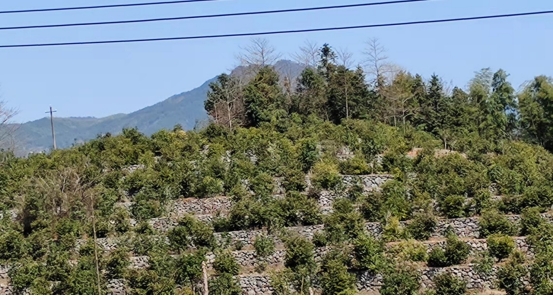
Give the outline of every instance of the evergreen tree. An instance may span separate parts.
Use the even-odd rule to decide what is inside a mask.
[[[527,86],[519,96],[519,100],[521,117],[521,124],[527,139],[532,142],[539,144],[550,150],[553,150],[553,79],[543,76],[538,76]]]
[[[279,84],[279,76],[271,67],[267,66],[261,68],[254,78],[246,87],[244,91],[246,118],[249,126],[259,126],[261,122],[266,122],[270,121],[274,111],[287,108],[284,103],[285,99]]]

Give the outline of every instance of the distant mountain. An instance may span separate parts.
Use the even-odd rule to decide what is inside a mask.
[[[210,82],[216,81],[216,77],[208,80],[198,87],[192,90],[178,94],[156,104],[128,114],[117,114],[102,118],[86,117],[55,118],[56,141],[58,148],[66,148],[75,143],[81,143],[93,139],[98,135],[108,133],[117,134],[127,127],[136,127],[147,136],[163,129],[171,129],[178,123],[188,130],[193,129],[197,122],[207,120],[207,115],[204,109],[204,101],[206,100]],[[18,140],[20,153],[25,155],[31,152],[48,151],[52,146],[50,119],[47,117],[19,125],[16,136]],[[304,69],[302,65],[282,59],[275,64],[275,69],[282,77],[286,76],[295,81]],[[245,73],[247,69],[239,66],[230,73],[236,75]]]

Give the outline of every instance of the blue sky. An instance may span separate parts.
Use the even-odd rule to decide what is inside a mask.
[[[0,98],[21,111],[15,120],[22,122],[42,118],[50,105],[58,110],[57,116],[106,116],[117,113],[128,113],[161,101],[172,95],[195,88],[208,79],[232,68],[236,63],[235,55],[240,47],[248,44],[249,37],[223,39],[64,47],[0,49]],[[475,71],[485,67],[502,68],[511,74],[510,80],[517,89],[522,82],[541,74],[553,76],[552,40],[553,32],[553,15],[544,15],[518,18],[344,31],[271,36],[265,36],[283,54],[294,53],[306,39],[322,44],[326,42],[335,47],[345,48],[354,53],[357,60],[361,60],[364,43],[371,38],[378,38],[387,49],[390,60],[412,72],[428,77],[435,73],[459,86],[465,86]],[[553,9],[553,2],[548,0],[436,0],[429,2],[326,11],[139,24],[12,31],[0,31],[0,44],[97,40],[179,36],[354,25],[519,12]],[[258,0],[226,0],[206,3],[99,10],[2,15],[0,26],[6,26],[163,17],[342,4],[366,2],[359,0],[282,0],[278,1]],[[122,1],[104,0],[50,0],[47,7],[54,7],[139,2],[135,0]],[[20,0],[0,2],[0,10],[35,8],[45,8],[44,0]]]

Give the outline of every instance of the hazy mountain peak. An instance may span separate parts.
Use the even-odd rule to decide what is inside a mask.
[[[170,97],[153,105],[149,106],[128,114],[121,113],[99,118],[90,116],[57,118],[54,119],[57,144],[58,148],[66,148],[75,143],[94,139],[98,135],[107,133],[116,134],[120,133],[123,128],[136,127],[145,134],[150,135],[162,129],[172,129],[176,124],[180,124],[186,129],[192,129],[198,121],[206,121],[207,115],[204,109],[204,102],[211,82],[216,81],[216,77],[208,80],[198,87],[191,90]],[[49,117],[21,124],[16,135],[20,143],[20,152],[25,155],[29,152],[48,151],[52,145],[51,132]],[[302,65],[288,60],[280,60],[275,63],[274,68],[282,77],[286,76],[294,81],[300,75],[304,68]],[[231,75],[237,75],[245,73],[246,67],[240,66],[231,71]]]

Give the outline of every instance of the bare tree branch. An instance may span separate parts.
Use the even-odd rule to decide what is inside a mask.
[[[351,52],[346,48],[340,48],[336,50],[337,61],[339,65],[343,66],[349,69],[351,68],[354,62],[353,57],[353,53]]]
[[[379,42],[377,38],[373,38],[366,42],[366,47],[363,53],[366,57],[364,61],[365,69],[367,77],[371,77],[371,81],[370,81],[373,85],[377,85],[379,80],[383,78],[390,73],[390,64],[386,61],[388,61],[388,57],[386,54],[386,50]]]
[[[17,110],[7,107],[5,101],[0,101],[0,148],[13,152],[16,147],[15,133],[19,127],[19,125],[13,123],[12,121],[14,117],[18,114]]]
[[[319,62],[320,58],[320,46],[315,42],[309,41],[311,40],[306,40],[303,46],[300,47],[298,52],[292,54],[292,59],[296,62],[305,66],[315,68]]]
[[[277,52],[276,48],[271,45],[267,39],[261,38],[255,38],[251,40],[251,44],[247,46],[241,48],[242,51],[237,57],[241,65],[250,68],[254,68],[258,69],[267,66],[271,66],[275,64],[277,60],[283,57],[281,53]]]

